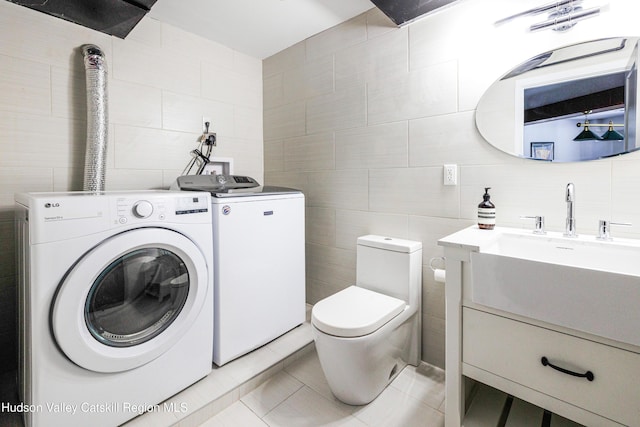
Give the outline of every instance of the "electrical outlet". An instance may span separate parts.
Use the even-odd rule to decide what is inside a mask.
[[[200,139],[201,142],[206,142],[207,145],[217,146],[217,139],[216,134],[213,130],[213,126],[210,118],[203,116],[202,119],[203,130]]]
[[[455,164],[445,164],[443,168],[443,181],[444,185],[457,185],[457,165]]]

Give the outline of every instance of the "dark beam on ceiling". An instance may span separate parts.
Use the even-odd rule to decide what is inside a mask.
[[[624,86],[606,90],[553,103],[525,110],[524,115],[524,122],[528,123],[566,116],[591,110],[595,111],[605,109],[619,108],[624,106]]]
[[[157,0],[39,0],[7,0],[13,3],[56,17],[111,35],[124,39],[150,9]]]
[[[457,1],[458,0],[370,0],[398,26],[411,21],[423,15],[434,11]]]

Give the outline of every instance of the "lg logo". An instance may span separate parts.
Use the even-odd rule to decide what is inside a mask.
[[[52,203],[46,202],[48,203],[45,203],[44,207],[47,208],[58,207],[61,205],[58,203]]]

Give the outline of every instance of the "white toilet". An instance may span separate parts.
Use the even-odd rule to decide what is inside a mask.
[[[312,326],[316,348],[321,365],[333,394],[340,400],[350,405],[362,405],[371,402],[395,377],[408,364],[418,366],[421,349],[421,309],[422,243],[418,242],[372,235],[367,235],[357,239],[357,257],[356,284],[347,288],[316,303],[312,310]]]

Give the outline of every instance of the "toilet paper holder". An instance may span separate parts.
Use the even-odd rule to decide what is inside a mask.
[[[446,257],[441,256],[439,257],[433,257],[430,259],[429,266],[431,269],[431,270],[435,272],[438,269],[445,269],[445,264],[444,266],[445,258]],[[442,267],[441,265],[440,267],[434,266],[434,262],[435,262],[438,261],[442,263]]]
[[[434,257],[430,259],[429,266],[433,272],[434,276],[434,279],[436,282],[445,283],[446,279],[445,262],[445,257]],[[443,263],[440,269],[434,265],[437,262]]]

